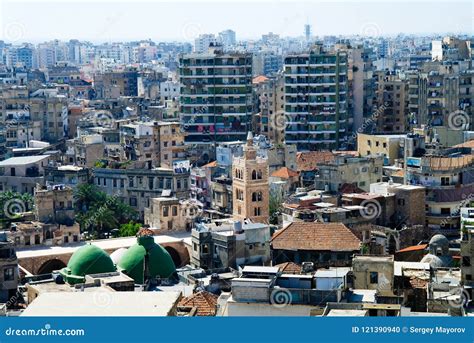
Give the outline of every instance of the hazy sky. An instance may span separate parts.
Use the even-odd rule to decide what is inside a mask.
[[[311,1],[225,0],[198,1],[184,0],[165,1],[157,0],[122,1],[62,0],[0,0],[0,39],[15,42],[31,41],[36,42],[58,38],[64,40],[72,38],[90,40],[95,42],[140,39],[167,40],[181,40],[192,41],[199,33],[216,33],[228,28],[236,31],[238,39],[259,37],[264,33],[273,32],[285,36],[302,36],[304,23],[312,24],[314,35],[364,34],[373,35],[390,35],[400,33],[472,33],[474,16],[472,1],[384,1],[359,2],[350,0],[325,2],[315,0]]]

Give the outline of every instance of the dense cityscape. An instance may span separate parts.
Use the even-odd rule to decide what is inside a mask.
[[[188,41],[132,41],[99,43],[75,39],[24,43],[21,27],[9,26],[0,48],[0,316],[343,316],[372,317],[423,316],[473,316],[474,256],[474,93],[473,36],[465,34],[383,35],[376,23],[370,23],[351,36],[320,36],[302,20],[300,37],[288,37],[269,32],[256,39],[239,39],[239,31],[201,32],[192,24],[182,29]]]

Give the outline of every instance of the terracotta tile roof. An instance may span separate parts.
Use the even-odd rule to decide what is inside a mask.
[[[394,176],[399,177],[403,177],[404,175],[404,170],[399,170],[391,174]]]
[[[317,169],[317,166],[320,164],[334,161],[334,154],[330,151],[312,151],[310,152],[298,152],[296,156],[297,171],[311,171]]]
[[[344,194],[347,193],[364,193],[365,191],[358,187],[352,184],[345,183],[343,184],[342,184],[339,191]]]
[[[203,167],[207,167],[210,168],[217,167],[217,161],[212,161],[214,162],[210,162],[205,165],[201,166]]]
[[[454,146],[452,146],[457,148],[460,147],[465,147],[469,148],[474,149],[474,140],[471,140]]]
[[[301,272],[301,265],[297,264],[293,262],[285,262],[274,266],[279,267],[279,271],[286,274],[300,274]]]
[[[356,251],[360,249],[360,241],[343,223],[326,223],[304,222],[293,222],[285,228],[274,234],[272,238],[272,243],[273,249],[292,250],[336,251]]]
[[[137,233],[137,237],[153,236],[154,234],[154,233],[151,229],[147,228],[140,228],[138,232]]]
[[[413,289],[414,288],[426,288],[426,286],[429,282],[429,280],[422,279],[414,276],[412,276],[409,281],[409,282]]]
[[[299,175],[298,172],[294,171],[291,169],[287,167],[283,167],[278,170],[272,173],[271,175],[272,177],[276,177],[284,179],[288,179],[293,177],[297,177]]]
[[[418,245],[407,247],[396,252],[398,253],[409,252],[414,251],[425,250],[427,248],[428,244],[420,244],[422,245]]]
[[[260,75],[255,77],[254,77],[252,81],[253,84],[256,84],[264,82],[268,80],[268,78],[262,75]]]
[[[216,314],[217,303],[218,297],[211,293],[204,291],[200,291],[190,296],[184,298],[179,302],[178,306],[195,307],[197,308],[196,316],[215,316]]]

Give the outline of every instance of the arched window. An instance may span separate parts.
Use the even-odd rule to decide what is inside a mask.
[[[260,169],[257,174],[257,179],[262,179],[262,172]]]
[[[253,202],[257,201],[257,194],[258,193],[254,192],[252,194],[252,200]]]
[[[252,173],[252,180],[256,180],[257,178],[257,174],[256,170],[253,170]]]
[[[262,201],[263,199],[263,197],[262,192],[258,192],[257,195],[257,201]]]

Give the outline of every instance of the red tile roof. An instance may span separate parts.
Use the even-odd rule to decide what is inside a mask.
[[[272,173],[271,175],[272,177],[276,177],[284,179],[288,179],[293,177],[297,177],[299,175],[298,172],[292,170],[292,169],[285,167],[283,167],[278,170]]]
[[[283,263],[275,265],[275,267],[279,267],[279,271],[286,274],[301,274],[301,265],[297,264],[293,262],[286,262],[284,263]]]
[[[268,80],[268,78],[262,75],[260,75],[255,77],[254,77],[252,81],[253,84],[256,84],[264,82]]]
[[[424,250],[427,248],[428,244],[422,244],[420,245],[410,246],[405,248],[398,251],[396,252],[399,253],[415,251]]]
[[[344,194],[349,193],[364,193],[365,191],[358,187],[352,184],[345,183],[343,184],[342,184],[339,191]]]
[[[196,307],[197,310],[196,315],[199,316],[215,316],[216,314],[217,303],[218,297],[211,293],[204,291],[200,291],[188,297],[182,298],[178,305],[178,306],[187,307]]]
[[[311,171],[317,169],[317,166],[320,164],[334,161],[334,154],[330,151],[312,151],[310,152],[298,152],[296,156],[297,171]]]
[[[358,251],[360,248],[360,241],[343,223],[326,223],[304,222],[293,222],[285,228],[275,233],[272,238],[272,243],[273,249],[292,250],[334,251]]]
[[[460,147],[465,147],[469,148],[474,149],[474,140],[471,140],[454,146],[452,146],[457,148]]]

